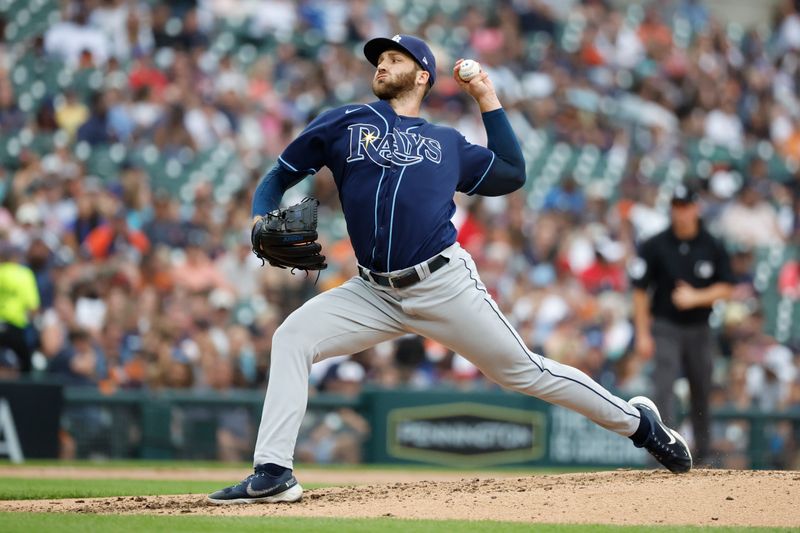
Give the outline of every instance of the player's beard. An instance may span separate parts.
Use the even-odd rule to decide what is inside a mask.
[[[405,93],[413,91],[415,84],[417,69],[412,69],[411,71],[394,75],[389,75],[381,80],[373,79],[372,84],[373,93],[381,100],[391,100],[396,99]]]

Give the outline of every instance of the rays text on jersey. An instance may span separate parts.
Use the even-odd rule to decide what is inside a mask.
[[[388,167],[393,164],[403,166],[418,164],[425,159],[436,164],[441,162],[442,155],[441,144],[437,140],[409,131],[402,131],[395,129],[382,137],[378,127],[371,124],[358,123],[347,126],[350,133],[350,155],[347,160],[348,163],[363,160],[367,156],[375,163],[382,167]]]

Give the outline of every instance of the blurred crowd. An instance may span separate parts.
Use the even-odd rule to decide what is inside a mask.
[[[459,57],[476,58],[492,78],[522,144],[530,172],[525,189],[501,198],[456,197],[459,242],[474,255],[485,283],[531,349],[581,369],[624,396],[648,392],[650,363],[634,354],[626,264],[642,240],[667,227],[670,187],[687,180],[701,186],[705,224],[728,243],[738,281],[735,298],[712,314],[720,343],[714,378],[716,407],[800,408],[800,307],[800,1],[776,1],[769,24],[751,27],[715,21],[701,0],[616,4],[609,0],[508,0],[497,2],[320,1],[144,0],[0,1],[0,152],[0,239],[4,261],[26,265],[34,275],[40,298],[23,330],[33,353],[31,372],[110,392],[121,389],[225,390],[265,387],[273,331],[287,314],[318,292],[337,285],[357,273],[333,182],[324,170],[287,193],[286,203],[308,194],[322,200],[322,242],[330,267],[317,277],[262,266],[249,250],[250,208],[254,188],[289,141],[321,110],[351,101],[370,101],[372,69],[360,51],[367,38],[411,32],[430,41],[444,74]],[[407,336],[354,356],[317,365],[312,374],[311,391],[355,395],[363,386],[494,388],[466,359],[431,341]],[[343,461],[368,430],[356,412],[345,410],[322,417],[304,437],[324,444],[298,448],[305,460]],[[457,127],[471,142],[486,143],[477,107],[447,75],[440,76],[423,109],[427,119]],[[715,446],[735,457],[746,448],[746,430],[733,422],[715,428]],[[791,426],[773,428],[781,466],[798,466]],[[46,26],[19,39],[24,21],[49,8]],[[19,362],[10,350],[0,356],[3,376],[16,376]],[[97,153],[109,153],[112,166],[93,166]],[[213,164],[183,172],[205,156]]]

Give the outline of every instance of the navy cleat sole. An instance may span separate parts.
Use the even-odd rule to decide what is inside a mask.
[[[663,424],[659,410],[649,398],[642,396],[638,396],[630,399],[628,403],[639,410],[642,416],[646,416],[651,424],[650,434],[642,446],[664,466],[673,473],[685,473],[691,470],[693,463],[691,452],[684,438],[676,431]]]

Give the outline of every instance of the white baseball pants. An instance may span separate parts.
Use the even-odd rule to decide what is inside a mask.
[[[577,411],[603,427],[624,436],[631,436],[639,426],[639,413],[624,400],[613,395],[581,371],[529,351],[482,284],[471,256],[457,244],[441,252],[451,261],[430,276],[405,289],[386,288],[355,277],[338,287],[318,295],[293,312],[276,331],[273,340],[269,381],[254,456],[254,464],[274,463],[292,469],[295,442],[307,406],[309,373],[312,364],[330,357],[355,353],[404,334],[413,333],[435,340],[471,361],[490,379],[502,386]]]

